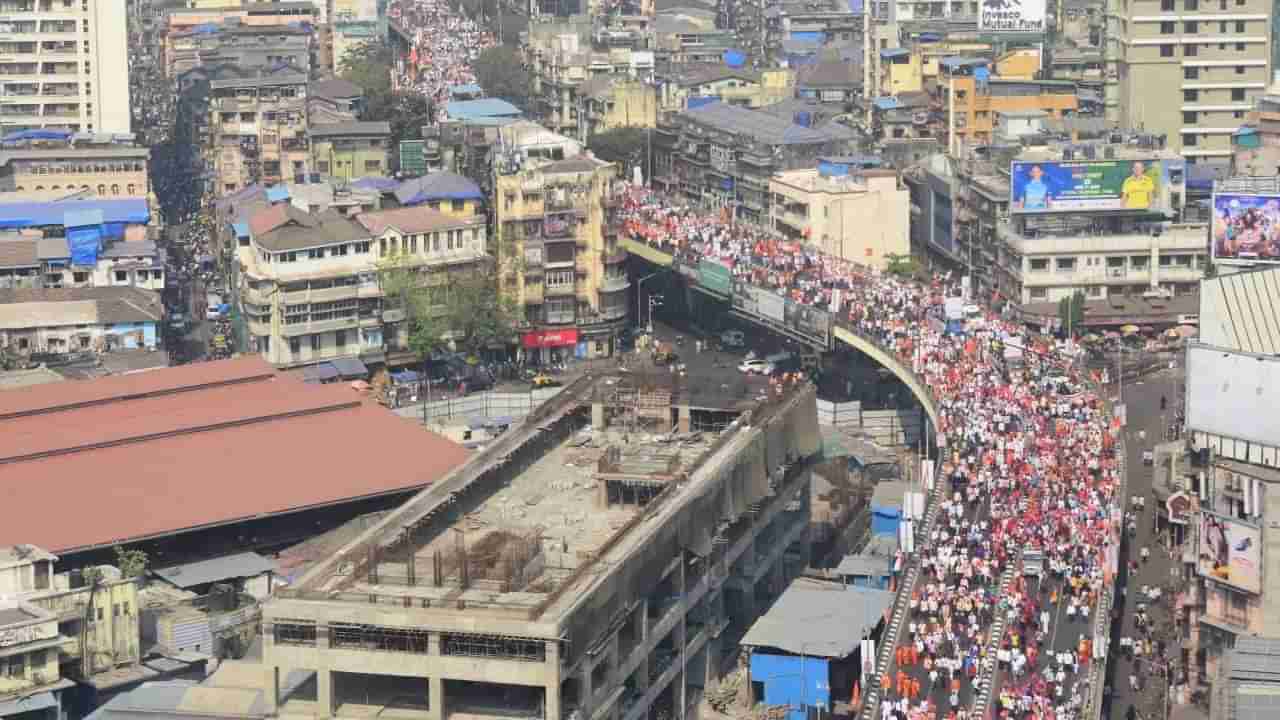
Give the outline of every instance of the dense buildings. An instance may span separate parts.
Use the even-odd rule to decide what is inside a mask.
[[[0,106],[0,132],[32,128],[62,129],[79,132],[129,133],[131,120],[125,0],[86,0],[82,2],[10,2],[0,24],[0,73],[6,78],[3,90],[4,105]]]
[[[165,317],[158,293],[133,287],[116,287],[26,288],[0,289],[0,347],[9,352],[19,354],[83,351],[109,352],[115,350],[158,349],[159,329]]]
[[[617,246],[618,225],[610,216],[611,183],[617,177],[617,167],[586,155],[551,161],[523,155],[504,159],[500,164],[494,194],[496,236],[495,251],[500,291],[515,299],[522,313],[521,346],[526,357],[551,362],[570,357],[609,357],[617,350],[614,343],[628,316],[630,283],[624,265],[627,254]]]
[[[118,136],[100,133],[69,134],[60,140],[43,135],[38,139],[10,140],[0,152],[0,199],[8,193],[16,193],[15,199],[22,199],[28,192],[38,199],[44,193],[69,195],[77,192],[99,197],[150,197],[150,183],[148,169],[150,150],[135,143],[130,135]]]
[[[255,76],[212,80],[209,84],[208,117],[209,141],[205,153],[213,174],[213,186],[219,194],[226,194],[258,182],[277,182],[295,179],[308,172],[310,157],[308,141],[306,104],[308,77],[293,68],[273,73],[262,70]]]
[[[515,424],[498,442],[370,529],[348,550],[319,564],[265,607],[263,661],[270,705],[281,716],[312,706],[316,715],[342,715],[352,703],[382,707],[394,702],[399,715],[427,720],[462,714],[518,713],[553,718],[574,716],[633,720],[654,715],[688,716],[737,650],[737,640],[803,566],[807,541],[810,467],[819,446],[813,386],[800,384],[777,396],[759,395],[759,381],[738,380],[720,389],[662,372],[577,380],[530,419]],[[285,692],[286,668],[315,668],[315,700],[293,699]],[[641,429],[709,430],[723,426],[723,431],[693,434],[677,446],[649,443]],[[590,422],[589,443],[578,434]]]
[[[885,267],[887,255],[909,255],[909,196],[896,170],[851,168],[847,158],[820,159],[819,168],[786,171],[775,174],[769,184],[773,227],[785,237],[808,242],[830,255],[881,268]]]
[[[1190,163],[1228,164],[1231,137],[1253,107],[1253,98],[1263,93],[1272,80],[1271,23],[1274,5],[1266,0],[1153,0],[1108,6],[1104,52],[1106,65],[1105,98],[1107,119],[1120,127],[1140,128],[1147,133],[1166,136],[1169,149],[1182,154]]]

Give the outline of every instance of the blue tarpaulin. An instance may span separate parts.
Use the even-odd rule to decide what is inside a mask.
[[[687,103],[687,109],[690,110],[696,109],[718,101],[720,99],[715,96],[693,96],[688,98]]]
[[[68,214],[76,222],[84,222],[84,211],[96,211],[96,220],[90,220],[85,224],[119,223],[130,224],[147,224],[150,218],[147,201],[143,199],[122,199],[118,200],[86,200],[6,203],[0,204],[0,227],[14,228],[19,227],[66,226]]]
[[[419,381],[419,375],[416,371],[408,370],[399,371],[391,373],[391,377],[394,382],[400,384],[414,383]]]
[[[864,5],[862,0],[849,0],[848,5],[851,12],[855,14],[862,14]]]
[[[463,176],[446,172],[440,172],[405,181],[395,191],[396,198],[402,205],[409,206],[440,200],[482,200],[485,196],[475,182]]]
[[[17,142],[27,140],[66,140],[73,134],[69,131],[38,129],[29,129],[9,133],[0,138],[0,142]]]
[[[726,50],[723,55],[723,61],[728,67],[735,68],[739,68],[746,64],[746,54],[738,50]]]
[[[126,223],[116,222],[103,223],[103,236],[110,239],[123,238],[127,227]]]
[[[824,33],[821,31],[792,31],[790,37],[794,40],[799,40],[820,43],[824,41]]]
[[[820,177],[842,177],[848,175],[850,169],[848,163],[840,163],[824,160],[820,160],[818,168]]]
[[[82,266],[92,266],[96,265],[101,246],[101,226],[90,226],[67,229],[68,242],[71,252],[71,261],[73,265]]]
[[[231,224],[237,238],[246,238],[251,237],[247,222],[237,222]]]
[[[283,185],[276,185],[278,186],[269,187],[266,192],[266,198],[269,203],[274,203],[290,200],[290,193],[288,187]]]

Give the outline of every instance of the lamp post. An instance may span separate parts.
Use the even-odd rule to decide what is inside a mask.
[[[643,292],[643,283],[659,275],[665,274],[670,269],[664,269],[653,272],[639,279],[636,284],[637,290],[637,324],[640,324],[644,316],[642,308]]]
[[[648,299],[648,307],[647,330],[651,335],[653,331],[652,315],[654,307],[659,307],[663,305],[662,297],[658,296],[650,295]]]

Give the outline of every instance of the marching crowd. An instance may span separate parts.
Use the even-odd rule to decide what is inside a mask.
[[[395,0],[389,13],[413,32],[413,45],[403,77],[397,78],[397,87],[403,90],[412,89],[432,99],[442,120],[450,88],[456,85],[474,84],[477,80],[471,65],[482,52],[496,43],[493,34],[485,30],[475,21],[451,10],[447,0]]]
[[[824,255],[758,227],[729,222],[727,217],[672,203],[642,188],[626,187],[619,212],[627,235],[689,261],[707,259],[726,265],[732,277],[784,295],[797,302],[832,313],[838,323],[896,352],[931,388],[940,410],[941,507],[927,538],[916,541],[929,548],[911,596],[911,611],[890,671],[880,678],[882,720],[929,718],[975,720],[976,677],[998,664],[1003,680],[994,702],[999,717],[1067,720],[1078,717],[1087,689],[1081,681],[1092,658],[1090,614],[1095,612],[1116,552],[1111,516],[1120,483],[1114,444],[1115,428],[1072,364],[1059,358],[1047,341],[991,313],[970,321],[964,334],[948,334],[940,318],[944,299],[960,292],[948,276],[936,276],[928,283],[902,279]],[[1017,566],[1027,549],[1042,553],[1049,568],[1041,580],[1026,580]],[[1009,345],[1023,350],[1024,363],[1006,363],[1002,350]],[[1056,616],[1066,617],[1065,627],[1051,628]],[[1005,628],[997,638],[990,635],[996,624]]]

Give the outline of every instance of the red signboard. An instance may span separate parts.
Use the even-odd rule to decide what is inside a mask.
[[[577,344],[579,337],[578,329],[537,331],[523,334],[522,343],[525,348],[543,348],[572,346]]]

